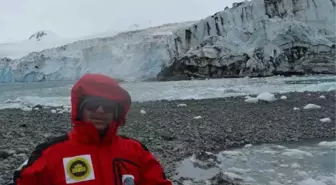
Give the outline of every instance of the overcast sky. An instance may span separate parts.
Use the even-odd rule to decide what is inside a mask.
[[[26,39],[32,34],[39,30],[51,30],[61,37],[75,37],[84,36],[109,30],[119,30],[129,28],[132,24],[147,25],[151,21],[151,25],[192,20],[196,20],[204,18],[224,9],[227,6],[231,7],[233,2],[238,0],[117,0],[23,0],[0,0],[0,42],[9,42],[18,41]]]

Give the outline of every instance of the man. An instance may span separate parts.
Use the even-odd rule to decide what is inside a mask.
[[[160,185],[172,185],[171,181],[167,180],[160,164],[148,150],[147,148],[138,141],[117,135],[118,128],[125,123],[125,118],[129,110],[131,103],[130,95],[112,79],[106,76],[97,74],[86,74],[73,86],[71,94],[71,102],[72,108],[71,113],[72,129],[68,134],[51,140],[42,144],[38,145],[26,164],[14,173],[14,184],[21,185],[64,185],[68,184],[81,185]]]

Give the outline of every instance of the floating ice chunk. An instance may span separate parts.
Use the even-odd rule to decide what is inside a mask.
[[[271,181],[270,180],[269,185],[284,185],[276,181]]]
[[[312,157],[313,155],[312,153],[305,151],[304,151],[297,149],[285,149],[285,152],[282,153],[282,155],[289,156],[297,157],[301,157],[305,156]]]
[[[223,173],[229,177],[229,178],[237,180],[243,180],[243,177],[237,174],[230,172],[225,172]]]
[[[316,180],[312,178],[308,178],[308,179],[298,182],[298,185],[328,185],[324,183],[324,182]]]
[[[274,95],[274,94],[267,92],[262,92],[264,93],[260,93],[257,97],[257,99],[264,101],[271,102],[276,100],[275,96]]]
[[[220,153],[224,154],[222,155],[233,156],[241,156],[243,153],[239,151],[224,151]]]
[[[331,142],[325,141],[321,141],[323,142],[318,143],[318,146],[327,147],[336,147],[336,141],[329,141]]]
[[[290,166],[287,164],[280,164],[279,166],[284,168],[288,168]]]
[[[233,167],[229,168],[226,170],[229,172],[231,172],[239,174],[243,174],[247,172],[250,172],[252,170],[250,169],[244,169]]]
[[[293,168],[300,168],[300,164],[296,162],[294,163],[293,163],[290,165],[292,169]]]
[[[283,96],[280,97],[280,99],[285,100],[287,99],[287,97],[283,95]]]

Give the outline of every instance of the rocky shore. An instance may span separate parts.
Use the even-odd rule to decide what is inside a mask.
[[[218,151],[247,144],[251,144],[280,141],[292,141],[313,138],[326,138],[335,137],[335,91],[316,93],[311,92],[299,93],[275,94],[277,100],[272,102],[260,101],[256,103],[250,102],[245,102],[245,97],[218,98],[214,99],[194,100],[157,101],[133,103],[128,117],[126,126],[121,129],[120,133],[140,140],[153,152],[164,166],[167,175],[171,178],[176,174],[175,169],[178,162],[195,153],[198,159],[207,161],[205,151]],[[64,134],[70,127],[70,114],[66,112],[58,113],[55,108],[47,109],[36,109],[32,111],[25,111],[18,109],[10,109],[0,110],[0,185],[6,184],[12,177],[12,171],[25,160],[37,144],[49,137]],[[214,184],[235,184],[222,175],[218,174],[212,179]],[[309,109],[303,109],[308,104],[315,104],[321,108]],[[331,122],[321,122],[320,118],[331,118]],[[182,179],[173,179],[178,185]],[[280,98],[283,94],[286,98]]]

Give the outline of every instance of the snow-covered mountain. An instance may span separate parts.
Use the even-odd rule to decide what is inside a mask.
[[[11,82],[18,81],[22,82],[52,80],[73,80],[77,78],[81,75],[87,72],[95,72],[110,75],[123,80],[137,80],[156,76],[161,71],[162,65],[166,62],[171,60],[173,54],[168,52],[173,50],[172,35],[176,30],[184,26],[189,26],[193,22],[184,22],[186,23],[168,24],[157,27],[119,33],[115,36],[102,38],[97,38],[77,41],[63,46],[31,53],[21,58],[13,60],[5,58],[0,61],[0,82]]]
[[[59,47],[76,41],[80,39],[74,38],[70,39],[66,38],[61,38],[59,37],[54,33],[50,31],[38,31],[25,40],[19,41],[20,42],[8,43],[0,43],[0,58],[4,58],[19,59],[27,55],[32,52],[39,52],[46,49],[50,48]]]
[[[138,80],[150,78],[171,79],[185,75],[203,77],[252,76],[264,76],[276,74],[297,73],[335,73],[335,9],[336,5],[335,0],[255,0],[232,4],[232,8],[228,8],[202,20],[165,25],[144,29],[119,33],[114,36],[82,40],[54,48],[32,53],[21,58],[15,59],[2,59],[0,65],[0,82],[56,80],[74,80],[84,73],[89,72],[95,72],[107,74],[123,80]]]
[[[58,39],[58,37],[54,32],[45,30],[41,30],[43,31],[39,31],[33,34],[29,37],[29,40],[40,41],[42,40],[46,40],[50,41]]]
[[[19,59],[33,52],[39,52],[43,50],[59,47],[75,42],[81,40],[86,40],[96,38],[101,38],[110,37],[114,36],[120,32],[122,32],[122,30],[111,29],[106,31],[85,36],[78,37],[74,38],[63,38],[59,37],[51,31],[39,31],[33,34],[27,39],[22,41],[11,43],[0,43],[0,58]]]

